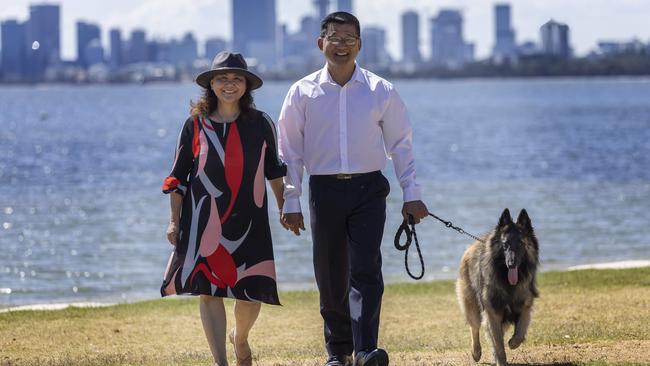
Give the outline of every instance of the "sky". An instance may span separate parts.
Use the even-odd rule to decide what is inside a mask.
[[[482,58],[489,54],[494,42],[493,5],[498,2],[508,2],[512,8],[512,21],[518,43],[529,40],[539,42],[539,26],[551,19],[570,25],[570,41],[577,55],[583,55],[595,47],[599,40],[627,41],[635,37],[646,43],[650,42],[650,0],[509,0],[408,0],[404,1],[386,0],[353,0],[354,11],[363,26],[381,26],[387,30],[388,51],[396,59],[401,58],[401,14],[408,9],[420,13],[420,36],[421,50],[425,58],[429,53],[429,19],[434,17],[442,7],[461,10],[464,16],[464,36],[466,41],[475,43],[477,57]],[[163,39],[180,38],[189,31],[193,32],[200,45],[209,37],[232,38],[231,0],[72,0],[47,1],[61,5],[62,55],[64,59],[71,60],[76,58],[76,21],[81,20],[102,26],[102,42],[108,47],[108,30],[113,27],[121,28],[125,38],[133,28],[144,28],[149,36]],[[276,14],[278,22],[287,24],[291,32],[298,28],[300,18],[309,14],[315,15],[316,11],[311,0],[276,0]],[[0,20],[14,19],[27,20],[29,4],[45,2],[29,0],[0,0]]]

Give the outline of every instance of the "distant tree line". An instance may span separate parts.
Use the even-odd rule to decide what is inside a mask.
[[[380,74],[399,78],[455,78],[478,77],[550,77],[573,76],[631,76],[650,75],[650,54],[630,53],[604,57],[595,56],[583,58],[563,59],[544,56],[531,56],[520,58],[517,63],[508,63],[496,64],[489,60],[470,63],[459,69],[454,70],[442,67],[425,67],[415,72],[409,73],[385,70],[378,71]]]

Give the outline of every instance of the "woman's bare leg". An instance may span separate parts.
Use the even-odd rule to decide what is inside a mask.
[[[234,310],[235,317],[234,344],[236,352],[236,356],[239,362],[244,365],[248,364],[252,364],[251,351],[248,341],[249,333],[255,322],[260,312],[261,304],[258,303],[240,300],[236,300]]]
[[[222,298],[205,295],[200,295],[200,314],[203,327],[211,352],[215,361],[217,366],[228,366],[225,344],[226,336],[226,317],[224,304]]]

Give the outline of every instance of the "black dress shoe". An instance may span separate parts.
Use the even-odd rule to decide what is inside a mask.
[[[382,349],[378,348],[370,351],[361,351],[356,354],[355,359],[355,366],[389,366],[389,360],[387,352]]]
[[[324,366],[353,366],[352,357],[348,355],[336,355],[334,356],[330,356],[326,363],[325,362]]]

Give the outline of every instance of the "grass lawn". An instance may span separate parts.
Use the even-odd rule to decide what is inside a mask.
[[[149,301],[101,308],[71,308],[53,311],[19,311],[0,314],[0,365],[211,365],[211,357],[200,323],[197,298],[181,298]],[[532,322],[526,342],[516,351],[507,350],[510,364],[562,364],[617,365],[650,364],[650,268],[618,270],[593,270],[542,273],[539,278],[540,298],[536,300]],[[384,294],[380,340],[380,345],[389,351],[392,365],[423,365],[452,364],[471,365],[469,328],[465,325],[457,305],[452,280],[388,285]],[[250,339],[256,365],[323,365],[325,358],[317,293],[313,291],[281,293],[282,307],[264,306]],[[483,363],[492,363],[491,347],[483,333]],[[231,365],[234,365],[234,356],[229,346]],[[227,300],[227,307],[232,309],[232,302]]]

